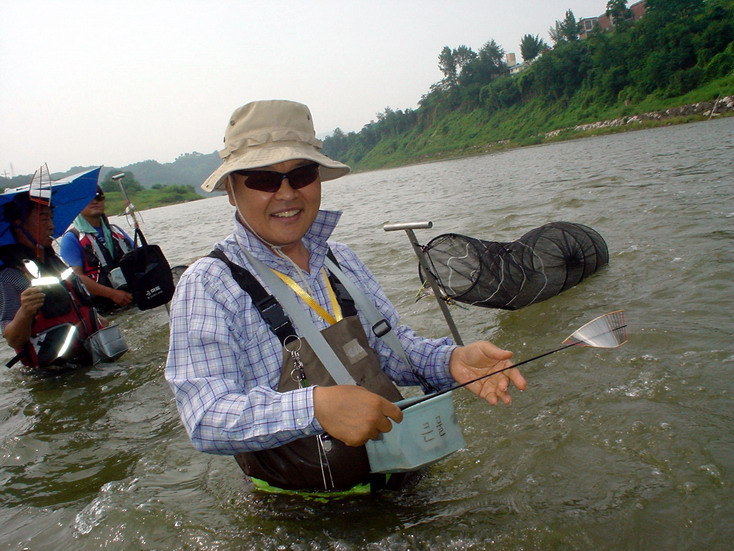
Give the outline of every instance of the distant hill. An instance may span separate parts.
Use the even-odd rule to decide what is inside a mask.
[[[192,186],[199,194],[208,196],[198,186],[221,164],[221,160],[217,152],[206,154],[194,152],[180,155],[172,163],[161,163],[151,160],[143,161],[120,167],[103,167],[100,177],[100,181],[104,180],[108,173],[127,172],[132,172],[136,180],[146,188],[150,188],[157,184],[165,186],[172,185]],[[29,184],[33,174],[29,175],[20,175],[13,178],[0,177],[0,187],[5,188]],[[66,176],[94,168],[94,166],[84,167],[76,166],[65,172],[51,174],[53,179],[59,179]]]

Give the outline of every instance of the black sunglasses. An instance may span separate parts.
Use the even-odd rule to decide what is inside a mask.
[[[94,200],[103,200],[105,199],[105,195],[104,192],[100,191],[95,194]]]
[[[235,171],[236,174],[241,175],[245,177],[244,183],[246,187],[259,191],[271,193],[278,191],[284,179],[288,179],[289,185],[294,189],[300,189],[314,182],[319,175],[319,165],[316,163],[298,167],[286,173],[262,170],[247,170]]]

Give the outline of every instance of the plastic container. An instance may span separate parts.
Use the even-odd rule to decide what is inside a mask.
[[[121,334],[117,325],[111,325],[98,330],[87,338],[84,343],[85,347],[92,357],[94,365],[103,362],[111,362],[116,360],[124,354],[129,349]]]
[[[444,458],[465,446],[463,434],[455,413],[451,393],[446,393],[412,406],[408,405],[423,397],[401,400],[397,405],[406,408],[402,411],[404,415],[402,423],[394,423],[391,431],[380,435],[378,439],[368,441],[366,445],[371,471],[379,473],[394,473],[418,470]]]

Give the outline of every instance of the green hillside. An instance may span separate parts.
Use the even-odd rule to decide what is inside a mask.
[[[616,25],[608,32],[596,28],[584,39],[579,38],[579,26],[571,10],[551,30],[553,49],[534,36],[522,37],[521,46],[525,62],[521,71],[511,75],[503,52],[492,39],[477,53],[463,45],[453,49],[447,46],[439,54],[439,66],[445,77],[422,96],[417,109],[395,110],[388,107],[359,132],[345,133],[338,129],[324,140],[324,152],[360,171],[400,165],[584,135],[709,118],[715,105],[717,113],[732,113],[731,96],[734,92],[734,0],[647,0],[645,16],[633,23],[625,0],[609,0],[607,10]],[[671,108],[696,103],[687,109]],[[591,125],[600,120],[608,123]]]

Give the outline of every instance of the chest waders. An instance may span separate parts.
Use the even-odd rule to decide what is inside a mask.
[[[252,297],[254,305],[283,346],[283,356],[278,391],[285,392],[312,385],[357,384],[393,402],[402,399],[400,392],[380,367],[377,355],[370,347],[352,298],[342,283],[335,277],[336,261],[329,251],[331,272],[328,278],[344,317],[322,331],[318,330],[296,299],[295,294],[268,268],[245,251],[256,272],[274,292],[271,296],[249,271],[231,262],[221,250],[216,249],[209,255],[226,263],[239,286]],[[371,474],[365,446],[352,447],[326,434],[305,437],[272,449],[240,453],[234,457],[241,469],[261,487],[263,481],[275,489],[311,492],[345,491],[369,483],[373,489],[398,489],[415,477],[415,473],[385,474]],[[375,329],[377,337],[389,332],[389,324],[384,320]],[[302,338],[298,338],[294,325],[298,327]]]

